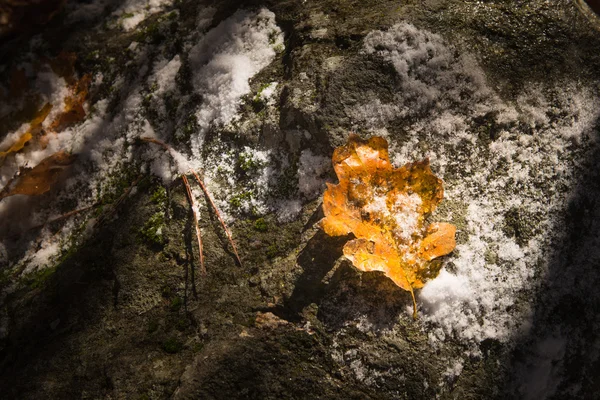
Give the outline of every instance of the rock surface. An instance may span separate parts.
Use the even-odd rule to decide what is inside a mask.
[[[600,394],[600,330],[597,315],[600,310],[600,222],[599,194],[600,36],[571,1],[441,0],[137,1],[72,1],[35,35],[13,37],[0,46],[0,150],[4,151],[27,127],[36,108],[49,101],[59,110],[68,94],[66,82],[43,64],[63,51],[76,54],[76,75],[92,74],[85,119],[51,137],[46,147],[33,143],[0,164],[0,184],[2,188],[21,168],[30,166],[61,149],[80,155],[75,166],[53,190],[41,196],[13,196],[0,201],[0,388],[3,398],[264,399],[507,399],[597,398]],[[420,319],[413,321],[411,296],[380,273],[359,273],[341,254],[348,237],[329,237],[318,228],[324,184],[335,180],[330,161],[334,148],[345,143],[350,132],[387,137],[395,166],[429,157],[433,171],[445,181],[445,199],[431,219],[457,225],[457,250],[444,258],[441,275],[416,293]],[[201,273],[192,211],[180,175],[198,169],[232,233],[243,263],[239,266],[214,211],[189,174],[202,233],[206,274]],[[14,70],[24,69],[35,100],[14,100]],[[170,151],[140,138],[151,137],[169,144]],[[74,209],[84,211],[56,220]]]

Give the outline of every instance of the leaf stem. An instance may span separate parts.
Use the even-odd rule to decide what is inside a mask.
[[[413,289],[411,286],[410,291],[412,297],[413,305],[413,320],[417,320],[417,305]]]

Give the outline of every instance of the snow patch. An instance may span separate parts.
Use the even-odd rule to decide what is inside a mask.
[[[313,154],[310,149],[306,149],[301,152],[298,171],[299,182],[298,184],[300,193],[307,199],[313,199],[322,193],[325,186],[325,182],[324,175],[330,170],[331,161],[329,158]]]
[[[144,20],[149,16],[160,11],[173,4],[173,0],[127,0],[112,14],[120,18],[120,24],[125,31],[131,31]]]
[[[203,102],[196,114],[199,130],[192,140],[192,149],[195,157],[199,157],[205,135],[212,126],[225,125],[233,121],[238,111],[242,96],[250,92],[249,79],[273,61],[276,55],[275,47],[283,43],[282,32],[275,22],[275,14],[268,10],[262,8],[259,12],[238,11],[209,32],[190,50],[189,59],[192,71],[194,71],[193,83],[196,90],[203,94]]]
[[[6,159],[0,169],[0,183],[3,187],[22,166],[33,166],[56,151],[63,150],[78,154],[78,160],[61,188],[44,207],[40,207],[41,197],[12,196],[0,202],[0,236],[13,237],[62,214],[60,203],[74,203],[72,210],[89,206],[108,195],[114,196],[125,167],[130,174],[151,172],[167,183],[192,169],[200,173],[223,216],[229,221],[239,212],[262,214],[273,211],[283,220],[293,219],[301,210],[301,202],[284,202],[271,196],[272,188],[280,183],[278,165],[290,165],[286,155],[277,155],[268,150],[238,147],[230,141],[217,141],[218,145],[208,151],[202,148],[204,134],[212,127],[221,127],[235,120],[242,97],[250,91],[249,80],[276,57],[275,49],[283,46],[283,34],[275,23],[275,14],[265,9],[255,11],[239,11],[202,37],[193,39],[196,45],[186,44],[193,73],[193,87],[201,93],[203,101],[197,111],[199,129],[191,133],[191,149],[185,144],[179,144],[167,152],[160,146],[141,143],[139,137],[149,137],[170,143],[169,133],[175,123],[182,125],[181,121],[167,121],[165,98],[173,94],[186,100],[177,89],[176,79],[186,54],[165,58],[153,59],[154,54],[164,54],[160,48],[153,49],[146,45],[132,44],[132,59],[128,62],[139,74],[126,80],[122,75],[112,79],[112,96],[96,102],[83,122],[51,136],[47,148],[30,148]],[[25,271],[51,266],[64,250],[86,239],[76,230],[88,221],[93,221],[87,212],[75,216],[51,237],[40,231],[35,243],[22,240],[3,244],[0,262],[4,266],[25,265]],[[53,113],[62,110],[68,89],[63,79],[48,69],[39,72],[34,85],[42,100],[54,104]],[[124,21],[157,12],[170,5],[171,1],[150,1],[130,0],[121,4],[115,13]],[[209,27],[216,9],[206,8],[199,10],[197,22],[202,29]],[[3,139],[2,146],[8,147],[28,129],[27,123]],[[260,94],[268,104],[274,101],[278,83],[272,82]],[[90,15],[79,15],[85,19],[103,11],[103,1],[94,8],[85,10]],[[144,111],[148,104],[164,122],[155,120]],[[190,111],[175,109],[176,119],[186,119]],[[307,176],[322,173],[318,164],[311,169],[306,166]],[[247,169],[240,175],[240,157],[248,162]],[[115,99],[121,99],[117,108],[108,112],[109,105]],[[203,197],[195,183],[192,190],[199,199]],[[99,84],[107,78],[97,75],[91,78]],[[308,191],[317,190],[313,182],[306,185]],[[197,207],[199,212],[205,204],[200,200]],[[127,13],[132,13],[135,17],[125,18]],[[26,66],[31,75],[32,66]]]
[[[174,56],[170,61],[163,59],[155,63],[154,67],[154,71],[152,75],[149,79],[148,82],[157,86],[154,94],[158,96],[163,95],[164,93],[173,91],[176,87],[175,78],[181,66],[181,61],[179,55]]]
[[[598,96],[593,90],[575,82],[562,82],[558,85],[530,85],[512,102],[503,101],[487,83],[484,72],[474,59],[445,43],[440,36],[417,28],[407,23],[400,23],[385,31],[370,32],[364,40],[364,53],[380,57],[394,67],[399,81],[394,101],[386,104],[370,94],[363,104],[349,110],[351,118],[373,132],[387,128],[393,165],[399,166],[429,156],[433,172],[445,180],[445,198],[441,205],[450,207],[443,218],[449,222],[459,222],[459,244],[448,260],[452,267],[441,271],[439,276],[428,283],[418,294],[422,319],[433,343],[452,337],[475,345],[488,338],[505,341],[527,329],[530,307],[520,300],[524,292],[536,285],[543,272],[557,212],[565,208],[578,161],[593,142],[591,132],[599,117]],[[404,120],[407,134],[397,138],[389,124],[394,120]],[[527,230],[517,236],[513,229]],[[482,142],[482,130],[488,138]]]

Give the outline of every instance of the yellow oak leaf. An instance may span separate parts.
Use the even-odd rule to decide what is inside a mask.
[[[443,197],[443,182],[432,173],[428,159],[408,164],[394,169],[389,160],[387,140],[379,137],[363,140],[353,133],[345,145],[335,149],[332,159],[334,169],[339,180],[339,184],[328,184],[323,201],[324,218],[320,224],[327,234],[334,236],[353,234],[356,238],[347,242],[342,252],[361,271],[381,271],[397,285],[411,293],[413,300],[413,315],[416,319],[416,302],[414,296],[414,289],[422,288],[425,280],[434,277],[440,270],[431,262],[436,258],[450,253],[455,247],[455,227],[447,223],[438,223],[425,227],[425,219],[437,206]]]

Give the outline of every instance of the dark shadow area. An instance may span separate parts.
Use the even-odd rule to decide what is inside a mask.
[[[308,220],[304,225],[301,232],[305,232],[313,227],[321,220],[325,217],[322,206],[322,203],[320,203],[317,208],[312,214]]]
[[[267,335],[235,341],[214,342],[205,348],[201,357],[197,357],[182,377],[181,383],[173,398],[178,399],[347,399],[379,399],[388,398],[357,383],[341,380],[335,364],[327,354],[326,347],[322,337],[291,328],[281,327]]]
[[[58,266],[53,274],[45,279],[32,280],[29,285],[9,296],[5,302],[10,318],[9,334],[4,343],[0,352],[0,392],[3,398],[30,398],[30,393],[43,393],[43,388],[36,385],[40,382],[30,380],[31,366],[38,364],[42,360],[58,360],[72,355],[74,342],[69,342],[89,324],[99,323],[102,308],[117,308],[120,284],[113,269],[114,261],[111,255],[115,233],[111,227],[103,227],[81,250],[70,256]],[[72,396],[79,396],[74,384]],[[35,376],[43,375],[43,371],[38,371]]]
[[[285,299],[283,305],[275,310],[274,313],[287,320],[297,322],[302,319],[301,313],[304,308],[312,303],[320,303],[326,291],[327,285],[323,280],[333,267],[336,261],[342,254],[342,248],[350,236],[332,237],[319,230],[307,243],[303,250],[298,254],[297,262],[303,271],[295,283],[293,291],[289,298]]]
[[[195,275],[193,246],[194,240],[192,232],[196,231],[193,226],[194,215],[190,206],[186,222],[184,232],[183,231],[185,246],[185,259],[179,259],[176,254],[177,261],[179,265],[184,265],[185,273],[185,281],[184,302],[187,311],[188,303],[188,294],[190,287],[192,295],[196,298],[198,297]]]
[[[433,29],[452,36],[461,31],[474,38],[472,46],[476,47],[476,52],[483,54],[482,63],[488,71],[492,71],[491,77],[502,86],[502,91],[512,96],[519,94],[523,87],[537,81],[546,81],[551,77],[570,77],[576,79],[595,79],[600,68],[600,55],[597,50],[600,43],[600,36],[578,9],[574,0],[556,0],[551,3],[543,2],[500,0],[485,1],[479,12],[473,12],[476,1],[465,1],[462,6],[444,6],[444,18],[440,19],[437,13],[423,13],[422,17]]]
[[[232,263],[239,267],[243,267],[238,260],[235,253],[231,243],[230,238],[225,230],[220,218],[217,213],[221,214],[216,208],[212,206],[211,201],[206,193],[207,192],[203,192],[203,197],[205,201],[205,208],[208,213],[212,229],[218,238],[220,243],[223,250],[230,258]],[[230,226],[227,228],[230,234],[231,232]],[[231,240],[235,240],[232,237]]]
[[[196,298],[192,257],[184,255],[193,243],[190,236],[182,246],[181,259],[176,256],[169,262],[158,258],[150,243],[140,242],[138,230],[140,220],[144,220],[152,210],[137,212],[148,200],[148,195],[139,194],[121,203],[117,217],[97,227],[91,237],[47,275],[34,275],[17,291],[4,300],[3,305],[9,316],[8,335],[0,344],[0,397],[8,399],[38,399],[42,393],[58,399],[80,398],[84,393],[93,393],[93,397],[110,397],[123,381],[136,374],[141,391],[148,389],[139,380],[152,379],[143,369],[148,367],[148,354],[172,354],[182,351],[183,344],[177,339],[179,333],[196,329],[196,319],[187,311],[187,300],[194,302]],[[170,365],[173,376],[161,390],[170,394],[175,389],[171,386],[180,372],[177,366]],[[172,289],[184,285],[193,294],[184,300]],[[170,232],[169,239],[180,238],[179,233]],[[144,295],[158,293],[158,301]],[[139,389],[136,385],[131,385],[133,393]],[[162,392],[161,398],[168,396]]]
[[[335,272],[330,280],[326,293],[319,305],[319,310],[317,316],[327,328],[335,330],[341,329],[348,322],[365,318],[375,331],[390,329],[398,323],[399,315],[408,307],[412,308],[412,300],[409,292],[405,291],[396,285],[381,272],[374,272],[362,273],[352,266],[350,261],[344,260],[340,266]]]
[[[288,321],[299,322],[305,317],[301,314],[305,308],[314,302],[318,307],[317,317],[328,329],[339,330],[349,322],[364,317],[377,331],[390,328],[396,324],[400,313],[408,306],[413,306],[410,294],[400,288],[382,273],[378,272],[362,273],[352,266],[351,262],[345,260],[331,273],[337,261],[342,255],[342,249],[351,236],[331,237],[320,229],[308,242],[297,258],[297,262],[303,271],[295,283],[293,293],[283,301],[283,305],[272,311]]]
[[[555,237],[550,247],[553,251],[549,256],[548,268],[535,298],[535,305],[531,328],[528,334],[520,338],[513,355],[510,369],[512,373],[506,385],[506,391],[512,396],[528,399],[597,399],[600,393],[600,295],[600,149],[595,143],[593,150],[586,155],[587,159],[583,162],[577,172],[578,181],[570,197],[567,209],[562,214],[553,232],[548,232]],[[600,140],[598,121],[591,142]]]

